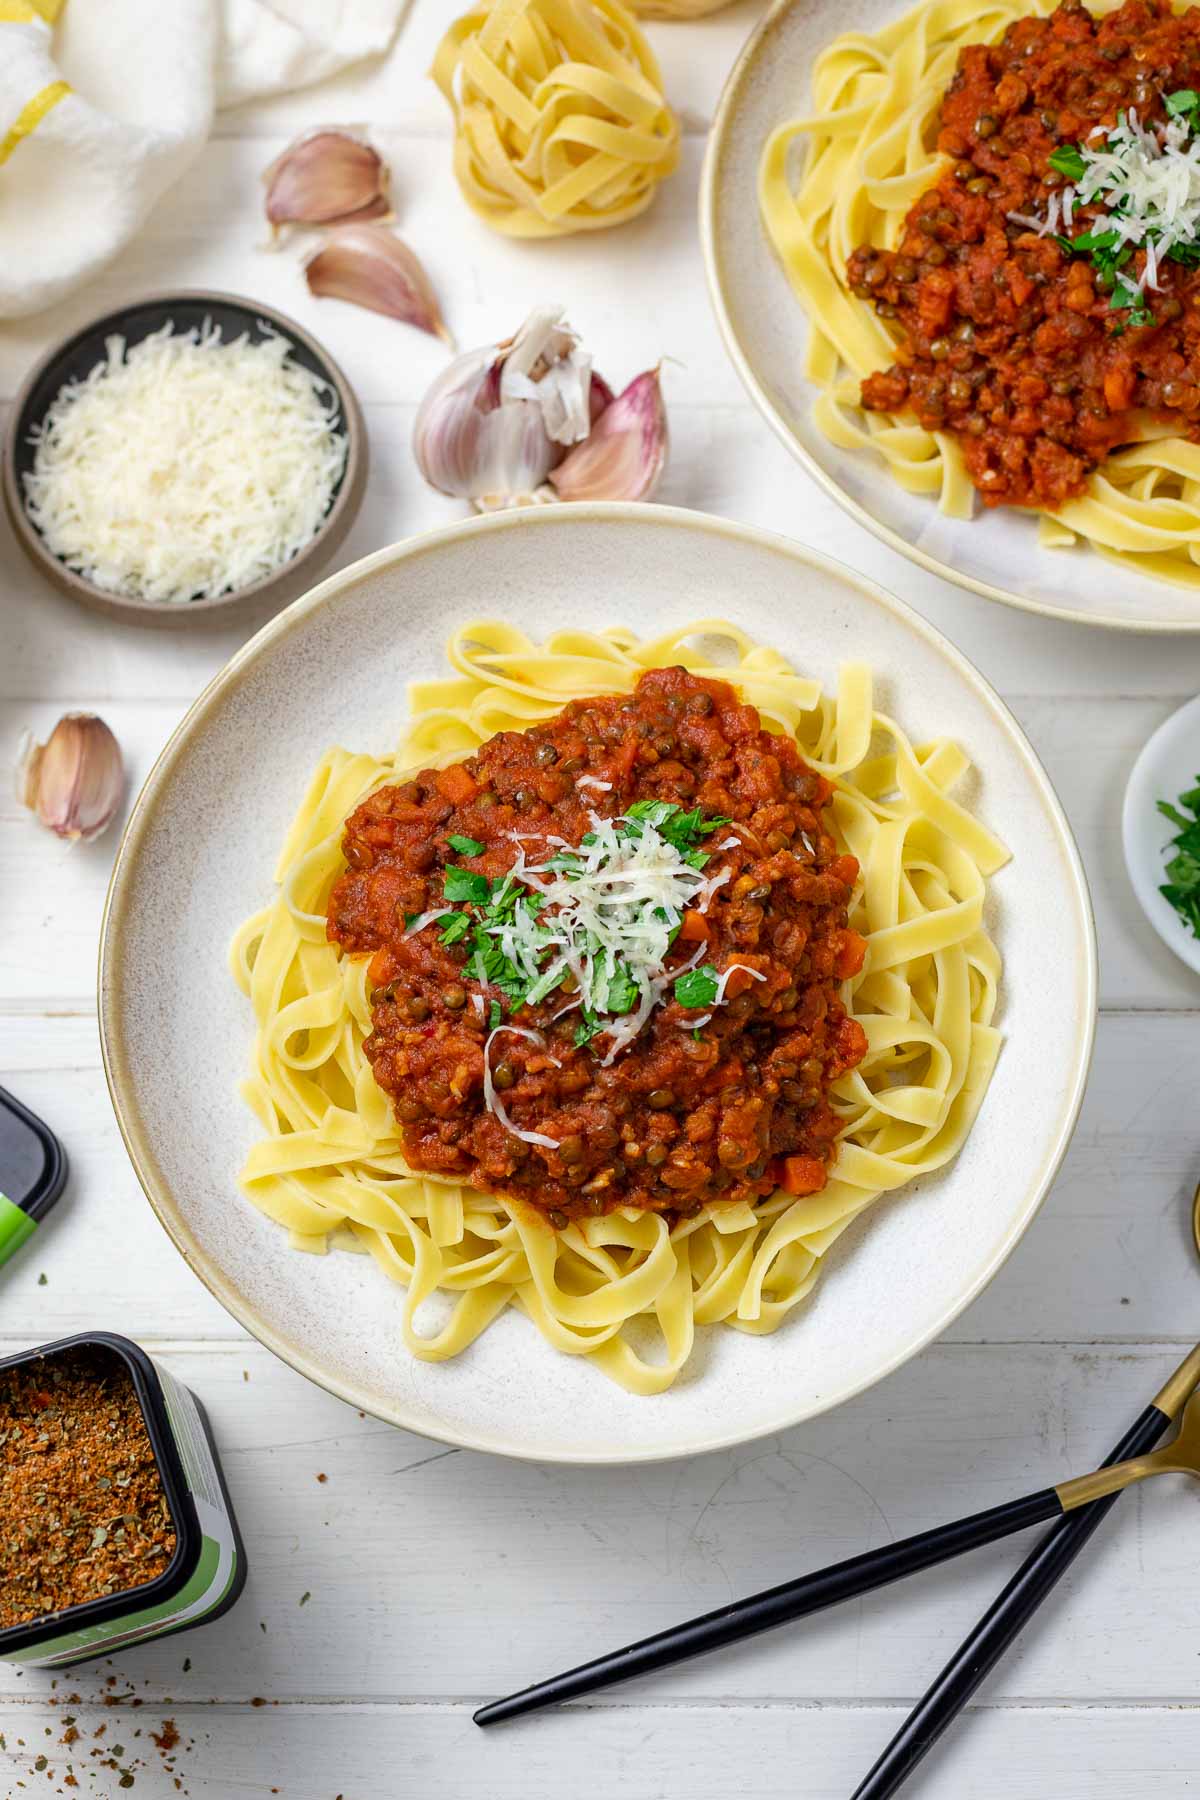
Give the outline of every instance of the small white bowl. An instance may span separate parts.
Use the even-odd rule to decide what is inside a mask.
[[[1176,711],[1148,740],[1133,766],[1126,789],[1122,824],[1124,853],[1132,886],[1146,917],[1165,944],[1187,965],[1200,974],[1200,943],[1159,890],[1170,854],[1168,846],[1175,829],[1156,809],[1159,799],[1176,803],[1179,795],[1195,786],[1200,775],[1200,695]]]

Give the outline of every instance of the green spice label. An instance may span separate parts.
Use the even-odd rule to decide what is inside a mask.
[[[36,1221],[0,1192],[0,1266],[34,1233]]]

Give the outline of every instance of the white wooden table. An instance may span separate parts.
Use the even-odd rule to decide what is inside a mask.
[[[875,576],[945,630],[1013,704],[1049,769],[1080,841],[1099,918],[1102,1010],[1092,1082],[1071,1153],[1044,1210],[1004,1272],[943,1341],[871,1393],[814,1424],[737,1452],[635,1471],[543,1469],[452,1451],[372,1422],[308,1385],[247,1339],[187,1271],[151,1216],[122,1151],[100,1069],[93,1006],[97,923],[116,838],[67,852],[0,796],[0,1079],[55,1126],[69,1147],[74,1177],[58,1212],[0,1279],[0,1351],[101,1325],[132,1333],[200,1393],[213,1418],[251,1559],[246,1596],[220,1624],[58,1678],[0,1667],[0,1795],[59,1792],[71,1766],[83,1795],[124,1792],[92,1752],[115,1743],[145,1800],[178,1791],[149,1735],[176,1721],[176,1770],[190,1795],[362,1800],[396,1796],[721,1800],[732,1794],[842,1800],[1024,1550],[1021,1539],[781,1635],[584,1706],[482,1737],[469,1719],[480,1699],[799,1571],[1092,1466],[1200,1332],[1200,1270],[1189,1249],[1186,1206],[1200,1168],[1200,982],[1164,951],[1138,912],[1120,860],[1119,803],[1131,759],[1151,729],[1200,685],[1200,641],[1114,637],[1028,618],[957,591],[896,558],[826,501],[759,421],[724,358],[706,299],[694,218],[706,122],[756,5],[652,32],[687,131],[682,167],[649,217],[620,232],[539,247],[505,243],[468,217],[450,177],[446,117],[425,72],[447,7],[418,0],[391,57],[327,88],[224,116],[206,153],[113,268],[56,313],[0,328],[0,398],[10,401],[29,360],[78,321],[153,289],[213,284],[272,302],[307,323],[341,360],[365,405],[372,441],[371,487],[344,561],[464,510],[421,486],[407,445],[416,401],[443,360],[441,346],[395,323],[306,295],[295,255],[262,255],[258,173],[298,127],[330,121],[369,120],[392,161],[402,229],[428,263],[461,346],[504,336],[535,301],[561,299],[615,386],[664,355],[675,452],[661,498],[787,531]],[[1200,1513],[1180,1484],[1131,1495],[911,1789],[935,1800],[1178,1800],[1200,1788]],[[23,725],[45,730],[68,707],[100,710],[123,741],[135,786],[189,701],[245,635],[231,629],[165,634],[117,626],[81,611],[36,579],[0,525],[0,742],[7,758]]]

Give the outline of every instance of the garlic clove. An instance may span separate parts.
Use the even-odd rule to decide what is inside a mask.
[[[396,234],[377,224],[353,224],[337,227],[304,266],[309,289],[315,296],[336,298],[393,317],[439,337],[452,346],[453,341],[443,321],[438,301],[426,272],[412,250]]]
[[[273,229],[289,224],[331,224],[335,222],[363,221],[392,216],[388,194],[389,171],[381,156],[366,140],[343,128],[316,128],[297,139],[265,170],[266,215]]]
[[[615,400],[615,394],[604,378],[594,368],[591,373],[591,385],[589,399],[590,422],[593,427],[602,413]]]
[[[496,504],[498,497],[521,499],[542,485],[559,450],[549,439],[537,401],[517,397],[501,402],[501,369],[494,346],[460,355],[433,383],[421,402],[414,425],[413,444],[415,459],[425,480],[438,491],[456,497]]]
[[[591,370],[591,358],[563,320],[561,306],[536,307],[512,338],[460,356],[435,380],[422,402],[414,427],[414,455],[425,479],[441,492],[471,500],[486,511],[548,498],[537,492],[566,447],[583,441],[611,391]]]
[[[68,841],[90,841],[109,827],[120,805],[124,789],[124,770],[119,744],[110,729],[96,714],[70,713],[60,719],[45,744],[38,744],[29,732],[25,733],[20,746],[16,786],[17,798],[35,814],[42,825]]]
[[[636,377],[601,413],[586,440],[570,451],[548,477],[559,498],[565,501],[604,500],[640,501],[652,497],[665,467],[669,448],[668,424],[662,394],[658,367]]]

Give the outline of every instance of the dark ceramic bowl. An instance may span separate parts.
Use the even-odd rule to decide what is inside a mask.
[[[128,621],[167,626],[222,622],[240,611],[269,604],[282,605],[306,590],[345,538],[361,506],[367,478],[368,448],[365,424],[358,402],[338,365],[301,326],[271,308],[220,291],[191,290],[154,295],[96,319],[61,343],[36,365],[24,383],[11,413],[4,446],[3,499],[19,543],[32,562],[57,588],[91,608]],[[330,384],[336,401],[335,425],[348,439],[347,463],[321,525],[306,545],[288,562],[256,582],[212,598],[183,602],[148,601],[109,592],[71,570],[51,551],[25,511],[23,476],[32,471],[35,452],[30,433],[43,419],[65,383],[84,377],[105,357],[105,339],[116,332],[134,345],[170,322],[181,332],[210,319],[226,341],[248,332],[252,341],[262,341],[268,327],[288,340],[294,360]]]

